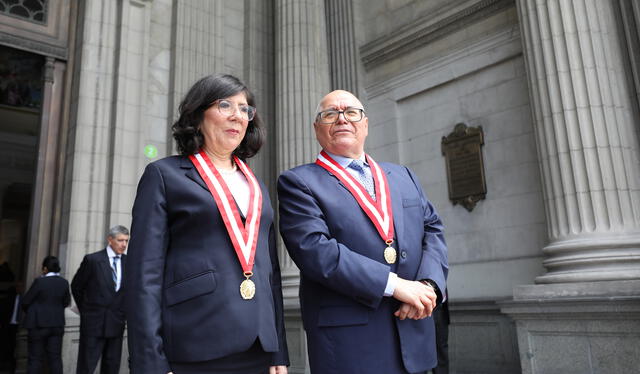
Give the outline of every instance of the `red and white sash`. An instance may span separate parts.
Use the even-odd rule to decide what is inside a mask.
[[[259,183],[249,167],[234,155],[234,160],[248,181],[250,193],[249,208],[245,223],[243,224],[235,201],[227,185],[205,152],[201,150],[197,154],[188,156],[201,176],[215,200],[239,261],[245,274],[251,273],[253,268],[258,239],[262,206],[262,195]],[[244,253],[250,253],[249,258],[245,257]]]
[[[369,195],[362,184],[355,179],[351,174],[323,150],[317,157],[316,164],[322,167],[337,178],[345,185],[360,207],[364,211],[376,228],[379,234],[385,243],[389,244],[393,241],[394,233],[393,217],[391,199],[388,182],[385,173],[371,157],[365,154],[366,160],[370,166],[375,184],[375,189],[376,201]]]

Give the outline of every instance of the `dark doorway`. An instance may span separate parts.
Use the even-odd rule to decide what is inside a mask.
[[[43,87],[42,73],[45,60],[42,56],[7,47],[0,46],[0,320],[0,373],[11,372],[15,362],[14,358],[15,334],[19,320],[19,311],[15,306],[16,294],[22,292],[25,283],[29,225],[31,211],[32,193],[36,171]]]

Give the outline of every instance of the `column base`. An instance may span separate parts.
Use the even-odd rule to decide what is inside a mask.
[[[593,282],[640,279],[640,235],[635,233],[609,236],[599,235],[587,236],[583,238],[557,241],[545,247],[542,251],[549,257],[542,262],[549,272],[536,278],[535,283],[540,284],[567,283],[576,282]]]
[[[521,286],[515,287],[513,300],[500,303],[501,311],[511,317],[516,322],[522,374],[554,374],[637,373],[640,366],[640,287],[640,280],[592,282]]]
[[[289,374],[309,374],[309,369],[307,351],[307,342],[299,308],[285,306],[285,311],[284,315],[285,319],[285,325],[290,363],[288,370]]]

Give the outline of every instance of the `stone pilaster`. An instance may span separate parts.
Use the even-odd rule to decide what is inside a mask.
[[[32,280],[41,274],[43,258],[50,254],[64,257],[67,253],[58,253],[55,229],[58,225],[52,225],[52,221],[58,220],[55,204],[56,191],[56,182],[59,174],[56,168],[59,164],[61,156],[61,120],[60,103],[62,99],[65,87],[65,77],[66,63],[51,57],[45,57],[44,74],[43,98],[40,121],[40,139],[37,149],[37,164],[33,194],[33,210],[34,214],[29,229],[29,240],[27,274],[27,284],[31,284]]]
[[[312,162],[319,151],[312,124],[318,102],[329,91],[329,78],[324,5],[322,0],[277,0],[275,6],[276,28],[276,65],[276,137],[278,146],[277,155],[277,170],[280,172],[301,164]],[[284,250],[284,246],[280,246],[282,271],[285,281],[290,280],[297,282],[297,269]],[[285,295],[289,302],[289,297],[294,296],[297,303],[297,289],[295,295],[289,294]]]
[[[72,100],[72,111],[70,123],[71,139],[69,143],[70,164],[67,168],[69,174],[66,179],[70,185],[67,198],[69,202],[68,211],[64,212],[68,217],[68,232],[66,245],[67,255],[66,268],[69,275],[73,276],[85,254],[99,249],[105,245],[105,229],[109,224],[106,220],[109,202],[107,198],[107,182],[110,166],[112,127],[114,122],[111,101],[114,96],[114,80],[117,28],[119,9],[118,4],[95,1],[87,1],[80,4],[79,12],[80,44],[76,49],[76,61],[74,74],[78,77]]]
[[[634,128],[634,114],[631,108],[629,89],[624,72],[620,36],[617,31],[614,1],[572,1],[552,1],[519,0],[518,3],[538,148],[548,226],[549,245],[544,248],[547,259],[543,262],[549,273],[536,278],[537,283],[546,283],[640,279],[640,199],[637,138]]]

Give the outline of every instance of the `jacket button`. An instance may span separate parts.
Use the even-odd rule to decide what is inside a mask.
[[[405,259],[407,256],[407,252],[403,250],[400,254],[403,259]]]

